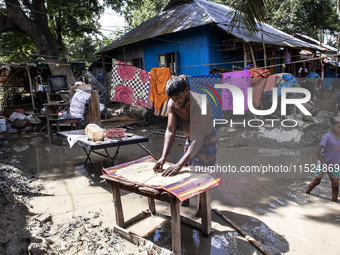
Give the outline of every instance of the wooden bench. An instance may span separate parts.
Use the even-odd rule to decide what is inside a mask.
[[[202,223],[200,224],[187,218],[180,216],[180,200],[172,194],[166,191],[158,190],[128,182],[116,179],[107,175],[102,175],[101,178],[105,179],[110,186],[112,190],[115,212],[116,224],[121,228],[125,228],[144,218],[148,215],[143,213],[125,221],[123,212],[123,208],[121,199],[120,190],[124,190],[148,197],[148,202],[149,208],[152,214],[156,214],[156,208],[154,200],[159,200],[170,204],[171,224],[172,250],[177,254],[181,254],[181,221],[183,221],[187,224],[199,229],[202,231],[203,236],[208,236],[211,232],[211,210],[210,191],[208,190],[199,194],[201,202],[201,207]]]

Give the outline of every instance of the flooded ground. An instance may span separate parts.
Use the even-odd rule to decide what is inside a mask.
[[[230,146],[222,140],[219,147],[217,164],[221,167],[218,174],[223,178],[223,184],[211,190],[212,206],[229,218],[274,254],[340,254],[340,245],[338,238],[340,227],[340,204],[331,202],[330,181],[325,177],[320,185],[313,190],[312,195],[305,195],[305,189],[314,176],[306,167],[310,168],[316,163],[315,146],[274,146],[247,146],[246,143]],[[32,215],[46,212],[52,214],[54,222],[62,223],[73,217],[91,212],[99,212],[102,225],[111,227],[115,224],[112,199],[109,188],[100,177],[102,168],[111,166],[111,162],[97,155],[92,155],[93,165],[89,167],[83,166],[86,156],[82,148],[76,144],[70,149],[66,141],[56,140],[60,145],[50,144],[44,133],[33,133],[25,135],[12,136],[7,140],[3,140],[1,144],[11,146],[17,155],[10,164],[24,166],[26,170],[36,169],[46,190],[44,195],[33,199],[30,211]],[[208,238],[202,237],[200,231],[182,225],[182,247],[184,254],[261,254],[258,250],[212,211],[212,226],[216,231]],[[153,216],[153,218],[141,222],[131,230],[163,247],[171,249],[170,228],[169,220],[160,216]],[[126,220],[147,208],[147,200],[139,195],[122,192],[124,213]],[[137,159],[147,155],[143,149],[136,145],[121,146],[117,164]],[[143,144],[155,154],[160,156],[163,145],[163,136],[149,133],[149,142]],[[177,138],[168,162],[174,162],[182,156],[184,139]],[[181,207],[182,214],[193,219],[196,208],[196,199],[192,198],[190,207]],[[157,211],[165,215],[169,215],[169,205],[157,201],[156,205]],[[122,254],[137,254],[137,247],[126,243]],[[108,151],[113,155],[116,149],[112,148]],[[256,167],[262,171],[255,173]],[[271,166],[272,174],[268,172]]]

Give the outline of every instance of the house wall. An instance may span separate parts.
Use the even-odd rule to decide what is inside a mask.
[[[116,59],[125,62],[133,59],[142,58],[144,63],[145,70],[149,71],[153,68],[159,68],[158,55],[174,52],[179,52],[179,65],[180,67],[179,74],[185,74],[189,77],[195,75],[210,75],[209,71],[215,67],[224,67],[232,71],[232,65],[243,67],[243,51],[241,48],[237,54],[232,51],[226,51],[222,40],[233,37],[220,29],[211,25],[204,26],[193,28],[183,31],[169,34],[142,42],[117,48],[114,52]]]
[[[116,59],[121,61],[124,62],[130,61],[133,59],[137,59],[141,58],[144,60],[143,42],[139,42],[131,45],[128,45],[118,48],[115,52]]]
[[[238,66],[243,68],[244,63],[243,60],[243,49],[237,49],[238,53],[234,51],[225,51],[226,47],[223,43],[223,40],[231,38],[235,38],[233,36],[229,35],[225,32],[218,28],[210,25],[209,34],[209,41],[210,59],[210,63],[215,65],[210,65],[210,70],[214,67],[223,67],[232,70],[232,65]],[[222,64],[216,64],[217,63],[224,63]]]
[[[200,65],[208,63],[210,58],[207,45],[209,44],[208,32],[206,27],[202,27],[165,35],[156,39],[149,39],[144,44],[144,54],[146,71],[150,71],[153,68],[158,68],[158,55],[179,51],[180,67],[180,74],[192,75],[199,74],[205,74],[210,71],[208,66],[192,66],[195,65]]]

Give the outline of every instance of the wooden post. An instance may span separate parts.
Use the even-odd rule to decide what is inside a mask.
[[[30,73],[30,69],[31,68],[27,67],[26,68],[28,75],[29,81],[30,91],[32,104],[33,108],[32,110],[36,109],[35,108],[35,104],[33,90],[32,82]]]
[[[286,65],[285,60],[286,62],[286,57],[287,53],[286,55],[287,49],[288,48],[284,48],[284,55],[282,69],[282,73],[286,72],[285,71],[285,67]]]
[[[207,191],[200,194],[201,209],[202,221],[202,235],[206,237],[211,233],[211,207],[210,192],[208,189]]]
[[[113,200],[115,208],[115,212],[116,224],[120,227],[124,227],[124,218],[122,206],[120,192],[119,188],[111,186],[113,196]]]
[[[236,224],[227,217],[222,214],[218,209],[214,208],[213,207],[213,211],[223,219],[236,230],[248,241],[251,243],[263,253],[263,254],[268,255],[272,255],[274,254],[267,249],[260,243],[247,233]]]
[[[334,76],[335,79],[337,77],[338,69],[339,58],[337,55],[336,60],[336,66]],[[338,33],[338,37],[337,40],[338,38],[337,45],[337,54],[339,54],[340,48],[340,37]],[[334,91],[334,88],[333,89]]]
[[[92,90],[91,93],[90,107],[89,118],[90,123],[92,123],[96,124],[101,127],[102,126],[101,119],[100,109],[99,102],[99,97],[98,90]]]
[[[175,253],[176,251],[176,255],[181,255],[181,234],[180,215],[180,201],[176,198],[174,197],[171,201],[170,205],[171,209],[171,231],[172,245],[172,249]]]
[[[257,68],[256,62],[253,50],[252,45],[249,45],[251,53],[253,63],[255,68]]]
[[[156,213],[156,208],[154,199],[149,197],[148,200],[148,202],[149,208],[152,214],[155,215]]]
[[[244,56],[244,68],[246,68],[247,64],[247,51],[246,47],[247,47],[246,43],[243,44]]]
[[[107,74],[105,61],[105,57],[106,56],[102,55],[102,65],[104,77],[104,82],[106,90],[106,107],[109,104],[110,100],[111,89],[110,84],[107,79]]]
[[[261,34],[263,46],[264,56],[264,66],[266,70],[267,68],[267,57],[266,52],[265,45],[263,37],[263,34]]]

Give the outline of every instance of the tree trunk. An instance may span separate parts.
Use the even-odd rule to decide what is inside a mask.
[[[32,5],[29,1],[24,1],[27,7],[36,11],[32,12],[32,16],[28,17],[22,9],[17,7],[20,5],[18,0],[7,0],[6,3],[7,14],[7,18],[12,22],[16,24],[18,30],[28,35],[32,40],[36,46],[37,54],[43,57],[46,61],[49,66],[52,75],[67,75],[69,85],[71,85],[75,80],[69,63],[65,60],[57,60],[60,56],[60,49],[63,48],[62,42],[58,44],[57,39],[53,36],[48,26],[48,20],[46,15],[42,15],[41,13],[46,13],[45,5],[45,1],[32,1]]]
[[[52,58],[45,58],[46,61],[49,67],[52,74],[53,75],[67,75],[67,78],[68,86],[71,86],[75,81],[75,79],[71,69],[70,64],[66,60],[58,61],[56,59]]]

